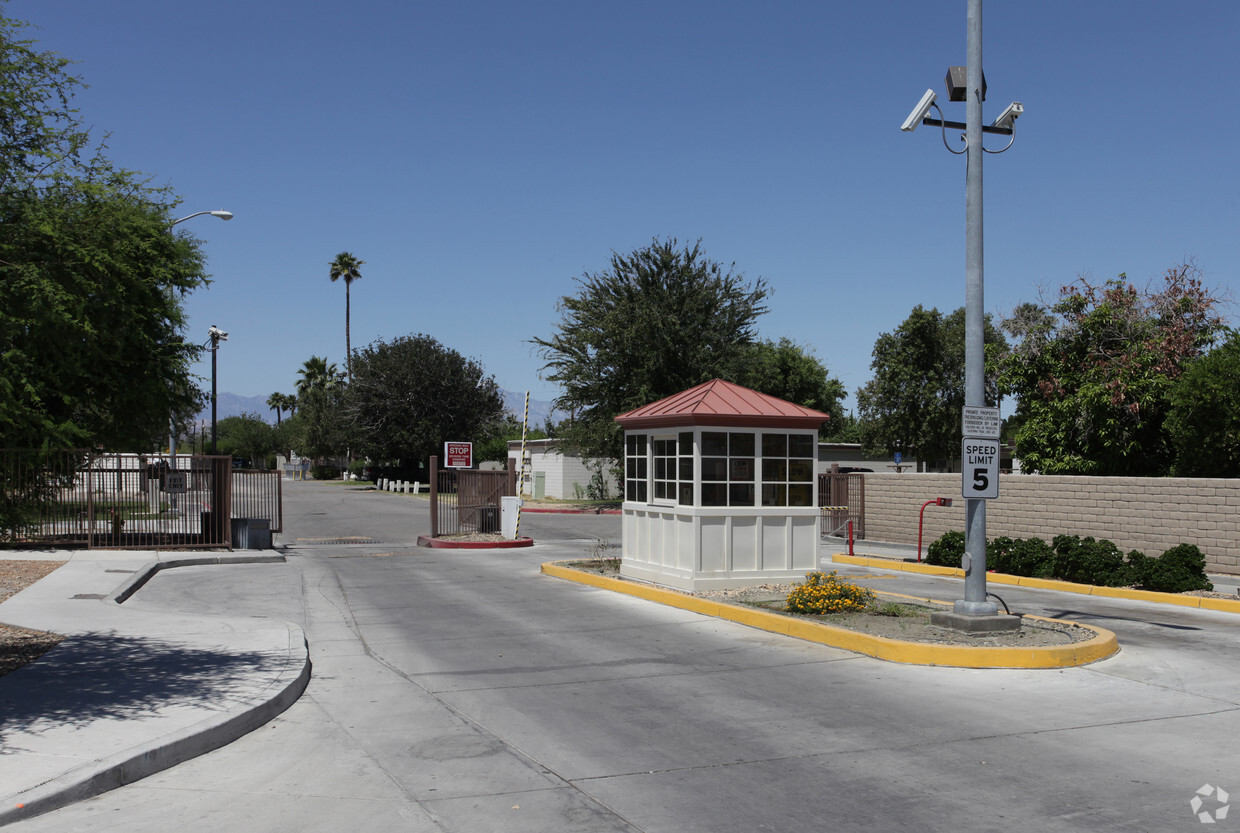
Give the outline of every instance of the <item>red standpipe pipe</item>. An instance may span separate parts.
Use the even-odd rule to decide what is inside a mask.
[[[926,502],[922,505],[919,516],[919,532],[918,539],[917,562],[921,562],[922,535],[924,519],[924,512],[926,507],[933,504],[937,504],[937,498]]]
[[[917,559],[919,564],[921,561],[922,531],[924,520],[924,509],[930,505],[934,505],[950,507],[952,504],[952,498],[937,498],[926,502],[921,508],[919,519],[919,529]]]

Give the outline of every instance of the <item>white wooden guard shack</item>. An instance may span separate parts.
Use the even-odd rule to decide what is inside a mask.
[[[615,417],[625,431],[625,498],[622,511],[622,575],[690,591],[798,581],[817,567],[818,537],[817,483],[815,473],[818,427],[830,417],[822,413],[718,379]]]

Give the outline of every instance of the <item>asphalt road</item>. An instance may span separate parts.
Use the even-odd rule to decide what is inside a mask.
[[[510,550],[419,550],[410,545],[430,528],[424,502],[320,484],[286,484],[286,541],[295,541],[286,565],[190,568],[163,572],[128,604],[280,617],[303,624],[311,643],[315,672],[303,699],[267,726],[222,749],[103,796],[14,826],[14,830],[250,831],[737,831],[1158,831],[1202,829],[1189,801],[1206,784],[1240,795],[1240,763],[1233,740],[1240,728],[1240,628],[1225,615],[1006,588],[997,590],[1013,608],[1099,622],[1120,634],[1121,654],[1089,667],[1060,670],[972,670],[903,666],[775,635],[540,575],[538,563],[584,555],[599,538],[618,542],[619,520],[613,516],[525,516],[536,547]],[[865,568],[840,567],[875,587],[951,599],[957,591],[944,580],[896,578]],[[1201,809],[1215,814],[1222,806],[1213,792]]]

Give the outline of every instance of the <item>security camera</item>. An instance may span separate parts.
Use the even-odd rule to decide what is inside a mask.
[[[901,131],[910,132],[914,131],[928,113],[931,106],[935,104],[936,96],[934,90],[928,89],[901,127]]]
[[[211,325],[208,332],[209,336],[216,340],[223,341],[228,340],[228,333],[219,329],[216,325]]]
[[[1013,129],[1015,120],[1025,111],[1021,102],[1011,102],[1002,112],[991,125],[993,127],[1009,129]]]

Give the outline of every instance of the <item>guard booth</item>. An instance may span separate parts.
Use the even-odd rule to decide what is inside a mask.
[[[818,566],[817,431],[829,415],[717,379],[615,417],[625,432],[621,575],[690,591],[798,581]]]

